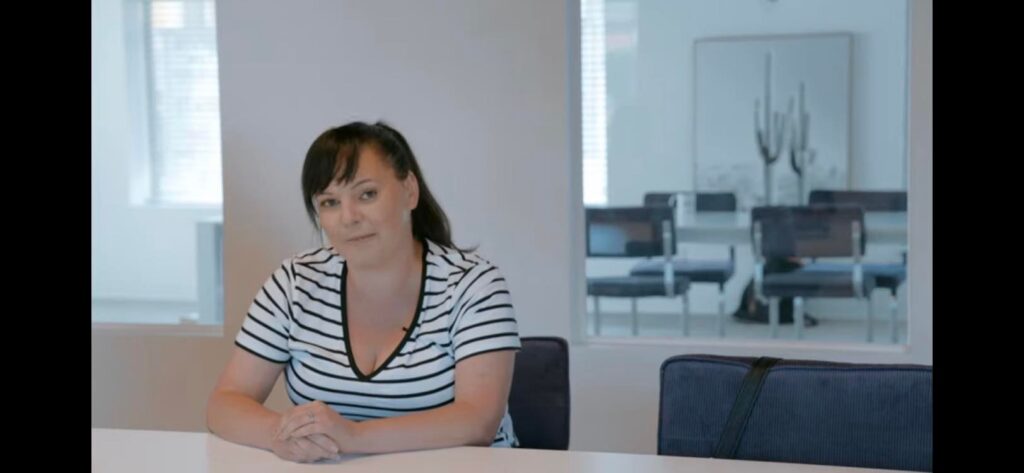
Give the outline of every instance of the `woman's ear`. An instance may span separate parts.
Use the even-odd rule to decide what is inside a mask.
[[[402,185],[406,192],[407,202],[406,200],[408,210],[413,210],[418,206],[419,198],[419,187],[418,180],[414,173],[410,172],[402,182]]]

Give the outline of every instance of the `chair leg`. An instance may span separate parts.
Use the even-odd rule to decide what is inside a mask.
[[[770,334],[771,338],[778,338],[779,318],[779,307],[780,299],[776,297],[769,297],[769,316]]]
[[[689,296],[688,291],[682,294],[682,302],[683,306],[682,319],[682,332],[684,337],[689,337],[689,321],[690,311]]]
[[[637,298],[631,298],[631,303],[632,325],[632,332],[633,336],[638,336],[638,326],[637,303]]]
[[[795,334],[797,340],[803,339],[804,317],[803,305],[804,301],[802,297],[795,297],[793,300],[793,310]]]
[[[595,320],[595,331],[596,335],[601,335],[601,321],[599,300],[599,296],[594,296]]]
[[[899,341],[898,310],[898,301],[896,288],[892,290],[892,299],[890,303],[890,315],[892,327],[891,328],[891,342],[896,345]]]
[[[719,314],[717,328],[719,337],[724,339],[725,335],[725,322],[726,318],[725,309],[725,291],[724,284],[719,284]]]
[[[868,343],[873,343],[873,307],[872,300],[869,293],[865,299],[867,307],[867,336],[866,338]]]

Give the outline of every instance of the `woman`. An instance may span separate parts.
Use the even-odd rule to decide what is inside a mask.
[[[447,217],[431,194],[408,143],[398,131],[385,124],[355,122],[323,132],[309,148],[302,171],[302,195],[312,223],[325,234],[331,245],[288,258],[270,277],[257,294],[235,340],[236,348],[207,403],[207,421],[210,431],[227,440],[266,449],[289,461],[310,462],[344,453],[373,453],[467,445],[516,446],[517,442],[507,408],[515,353],[520,347],[517,325],[505,279],[493,264],[473,252],[458,249],[452,244]],[[295,405],[279,414],[262,406],[283,369],[288,395]]]

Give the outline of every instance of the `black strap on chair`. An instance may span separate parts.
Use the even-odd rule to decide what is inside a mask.
[[[771,367],[781,359],[768,357],[761,357],[756,360],[745,376],[733,404],[723,432],[714,450],[713,458],[734,459],[735,455],[765,378]]]

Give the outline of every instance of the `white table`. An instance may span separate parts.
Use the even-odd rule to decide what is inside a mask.
[[[751,240],[750,212],[702,212],[682,214],[677,220],[677,241],[682,242],[709,243],[718,243],[739,245],[750,244]],[[865,229],[868,244],[892,244],[907,245],[907,214],[903,212],[866,212],[865,217]]]
[[[583,472],[590,473],[617,472],[646,473],[673,472],[732,472],[785,473],[864,472],[893,473],[893,470],[880,470],[793,464],[595,452],[465,447],[375,455],[348,455],[334,461],[312,464],[298,464],[279,459],[271,452],[230,443],[208,433],[105,429],[93,428],[92,433],[92,473],[182,472],[197,473],[214,473],[233,472],[256,473],[328,472],[475,473],[505,472],[512,473]]]

